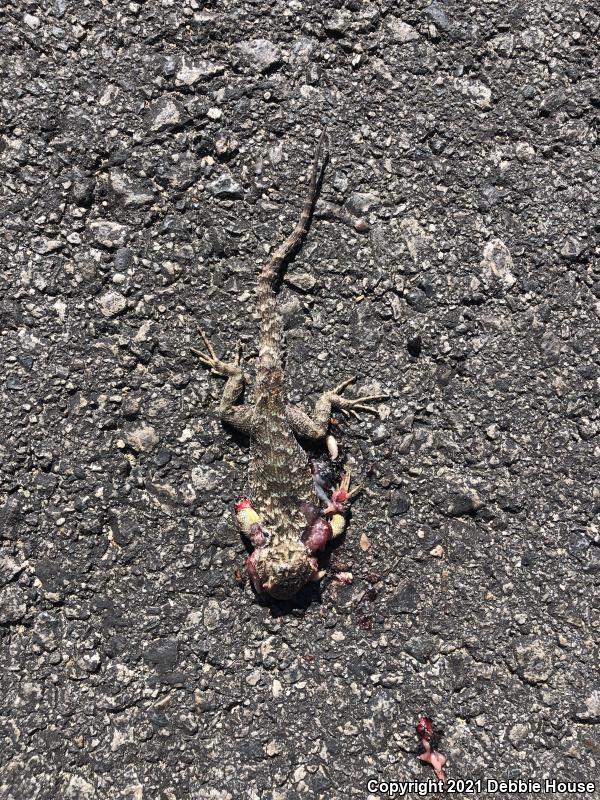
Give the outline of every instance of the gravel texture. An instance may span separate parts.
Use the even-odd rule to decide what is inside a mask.
[[[9,800],[368,797],[367,780],[426,780],[434,773],[419,761],[415,722],[426,712],[441,729],[451,778],[600,780],[600,698],[599,659],[600,491],[594,482],[599,453],[600,340],[598,3],[518,0],[501,3],[279,0],[254,2],[13,0],[0,10],[3,65],[0,228],[3,272],[0,305],[3,441],[0,447],[0,641],[1,683],[0,796]],[[223,354],[240,338],[250,359],[256,351],[252,290],[264,252],[296,222],[314,142],[326,125],[332,154],[312,230],[281,292],[287,328],[291,400],[310,403],[325,388],[355,372],[359,388],[392,394],[381,415],[339,425],[348,461],[366,487],[343,543],[331,554],[331,569],[353,572],[351,586],[324,579],[321,593],[307,591],[292,608],[260,603],[232,577],[246,550],[231,522],[231,500],[244,487],[248,443],[220,425],[214,411],[222,382],[205,374],[190,353],[200,322]]]

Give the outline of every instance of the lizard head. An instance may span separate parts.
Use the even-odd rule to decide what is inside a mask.
[[[317,561],[309,552],[303,543],[298,542],[296,547],[289,544],[283,547],[275,544],[257,548],[248,558],[246,562],[246,568],[256,591],[260,594],[267,593],[277,599],[290,599],[295,595],[309,582],[319,578]]]

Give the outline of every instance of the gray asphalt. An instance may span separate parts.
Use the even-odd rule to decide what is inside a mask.
[[[598,133],[600,8],[594,3],[331,2],[48,2],[17,0],[0,10],[2,68],[0,166],[2,441],[0,448],[0,796],[8,800],[246,798],[384,798],[371,781],[426,781],[434,772],[420,761],[416,724],[423,713],[434,719],[450,779],[596,781],[596,791],[574,788],[565,797],[595,797],[600,786],[599,575],[600,222]],[[290,607],[260,602],[233,579],[247,552],[232,523],[231,500],[244,489],[248,443],[218,423],[215,407],[223,382],[206,374],[190,352],[201,324],[224,356],[242,339],[251,371],[256,331],[252,294],[258,265],[297,219],[313,147],[322,128],[328,131],[331,157],[308,241],[289,268],[281,293],[287,332],[290,399],[310,406],[322,390],[355,373],[358,391],[391,393],[378,415],[338,424],[346,460],[367,490],[355,505],[346,537],[329,555],[329,577]],[[536,790],[485,792],[458,796],[536,797]],[[352,571],[353,583],[342,586],[330,576]]]

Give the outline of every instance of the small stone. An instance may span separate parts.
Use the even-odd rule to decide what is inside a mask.
[[[372,433],[372,442],[375,444],[381,444],[389,438],[389,434],[388,430],[386,426],[382,424],[376,427]]]
[[[514,285],[516,280],[511,270],[513,263],[510,252],[506,245],[499,239],[496,238],[489,241],[484,248],[483,253],[483,258],[480,265],[487,277],[498,280],[508,289]]]
[[[420,335],[416,335],[407,340],[407,349],[410,355],[415,358],[419,357],[421,353],[422,349],[422,338]]]
[[[29,28],[33,30],[37,30],[40,26],[40,17],[26,13],[25,13],[23,17],[23,21]]]
[[[410,25],[404,22],[400,19],[396,17],[388,17],[386,20],[386,26],[393,40],[400,44],[404,44],[416,40],[420,38],[419,33]]]
[[[87,672],[92,673],[97,672],[100,666],[101,662],[100,655],[96,652],[84,655],[81,659],[81,663],[83,667]]]
[[[221,609],[219,603],[214,600],[209,600],[209,601],[203,611],[203,621],[204,625],[208,631],[216,630],[220,624],[221,614]]]
[[[399,516],[407,513],[410,507],[410,498],[404,493],[400,491],[397,491],[393,493],[388,509],[391,516]]]
[[[95,796],[96,791],[93,785],[82,777],[79,775],[73,774],[70,775],[68,784],[65,789],[64,797],[68,800],[86,800]]]
[[[345,13],[339,10],[333,10],[324,21],[324,29],[330,35],[338,37],[343,35],[349,26],[350,18],[347,12]]]
[[[0,586],[7,584],[11,579],[17,575],[24,569],[24,565],[21,565],[10,556],[6,555],[0,558]]]
[[[108,292],[96,299],[96,301],[100,307],[101,314],[107,318],[112,318],[123,312],[127,306],[127,299],[121,294],[114,290],[109,290]]]
[[[152,191],[146,189],[135,183],[124,173],[120,170],[114,169],[109,172],[110,186],[117,197],[121,198],[125,207],[141,207],[152,203],[154,199],[154,195]]]
[[[166,672],[170,671],[176,666],[179,656],[179,649],[177,640],[167,639],[157,639],[147,646],[143,655],[144,661],[152,666],[159,672]]]
[[[490,48],[496,52],[500,56],[504,58],[510,58],[514,49],[514,34],[502,34],[493,38],[489,43]]]
[[[222,116],[222,110],[216,107],[213,107],[208,110],[207,115],[211,120],[219,120]]]
[[[539,111],[541,116],[548,116],[557,112],[566,102],[567,98],[565,93],[559,91],[557,92],[553,92],[545,96],[542,100]]]
[[[90,207],[93,201],[95,186],[95,182],[92,178],[79,174],[74,179],[71,188],[71,197],[76,204],[81,207]]]
[[[276,740],[272,740],[267,743],[265,749],[265,753],[266,751],[267,756],[272,757],[279,755],[282,751],[282,747],[280,743]]]
[[[58,251],[63,248],[64,244],[61,240],[47,238],[45,237],[41,237],[34,240],[32,244],[33,251],[43,255]]]
[[[115,249],[124,245],[128,235],[128,231],[126,226],[107,220],[95,220],[90,223],[90,228],[95,242],[107,249]]]
[[[183,105],[178,101],[168,96],[163,96],[152,104],[146,115],[145,121],[150,130],[157,132],[179,125],[184,120],[185,112]]]
[[[114,542],[121,547],[125,547],[137,538],[141,538],[142,532],[140,528],[132,517],[125,515],[120,517],[114,516],[110,523],[110,527]]]
[[[450,24],[446,13],[437,2],[432,3],[425,9],[425,13],[438,29],[445,31],[449,30]]]
[[[113,263],[116,270],[123,273],[133,262],[133,253],[131,249],[127,248],[119,248],[114,255]]]
[[[429,551],[429,554],[434,557],[439,558],[445,557],[444,556],[445,552],[443,547],[440,543],[433,548]]]
[[[141,401],[139,397],[132,395],[128,395],[123,400],[121,407],[121,414],[127,419],[134,419],[139,413],[141,405]]]
[[[440,155],[444,150],[446,146],[446,142],[442,139],[438,137],[434,137],[429,140],[429,146],[432,152],[436,155]]]
[[[343,193],[347,191],[349,185],[349,181],[347,176],[344,172],[336,171],[332,177],[332,185],[335,190],[341,193]]]
[[[594,690],[584,702],[585,704],[585,708],[580,708],[574,715],[574,720],[590,724],[600,724],[600,690]]]
[[[209,61],[202,59],[191,59],[186,55],[182,55],[175,61],[175,82],[176,86],[191,86],[201,79],[209,79],[224,72],[224,67]]]
[[[217,198],[230,199],[241,199],[243,196],[243,187],[237,182],[233,178],[229,173],[223,173],[210,183],[207,187],[210,192]]]
[[[197,179],[200,174],[201,169],[199,161],[194,154],[185,153],[178,160],[178,161],[168,166],[163,173],[157,176],[157,181],[164,185],[168,185],[177,190],[181,190],[189,188]]]
[[[451,488],[438,503],[441,512],[447,516],[452,517],[457,517],[473,513],[483,507],[483,502],[476,491],[474,489],[464,488],[453,489]]]
[[[536,639],[529,637],[523,637],[514,644],[514,651],[516,659],[517,668],[517,672],[526,682],[535,684],[547,682],[552,673],[554,660],[546,642],[540,639]]]
[[[568,260],[575,261],[579,259],[585,249],[584,245],[579,239],[574,236],[567,236],[561,249],[561,255]]]
[[[489,439],[493,441],[497,440],[499,436],[499,432],[500,430],[498,425],[494,423],[490,425],[486,428],[486,434]]]
[[[316,280],[310,273],[302,272],[295,272],[291,270],[289,275],[286,275],[286,283],[287,283],[303,292],[309,292],[316,286]]]
[[[159,442],[159,438],[153,426],[143,424],[125,433],[124,437],[128,445],[136,452],[150,452]]]
[[[528,724],[518,723],[513,725],[509,732],[508,737],[512,745],[518,749],[528,737],[530,732],[530,727]]]
[[[526,142],[518,142],[515,148],[515,153],[518,160],[525,163],[531,163],[535,158],[535,148],[530,144]]]
[[[256,39],[241,41],[236,48],[237,54],[244,65],[257,70],[262,73],[272,70],[281,63],[281,54],[279,49],[269,40],[260,38]]]
[[[248,685],[252,686],[256,686],[260,681],[261,675],[260,671],[257,670],[248,675],[245,680]]]
[[[491,89],[480,81],[475,81],[464,78],[454,78],[455,87],[464,95],[472,99],[475,104],[484,109],[491,108]]]
[[[164,466],[170,462],[172,457],[170,451],[164,448],[160,448],[154,458],[154,461],[157,466],[160,467]]]
[[[26,599],[23,591],[18,585],[10,584],[0,590],[0,625],[15,623],[22,619],[25,615],[27,610]]]
[[[356,217],[362,217],[379,204],[379,200],[377,196],[371,193],[352,193],[347,199],[344,205],[346,210],[352,215]]]
[[[422,267],[423,261],[430,249],[430,237],[417,219],[413,217],[404,218],[400,223],[400,230],[408,248],[410,255],[414,262]]]

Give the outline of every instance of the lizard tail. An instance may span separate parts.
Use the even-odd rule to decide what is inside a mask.
[[[274,250],[269,259],[261,269],[257,289],[257,305],[260,317],[259,363],[263,371],[281,367],[281,353],[283,342],[283,325],[275,296],[274,285],[285,263],[298,248],[306,235],[317,197],[320,170],[319,166],[321,153],[326,137],[324,130],[317,144],[313,159],[309,187],[299,220],[290,235]]]

